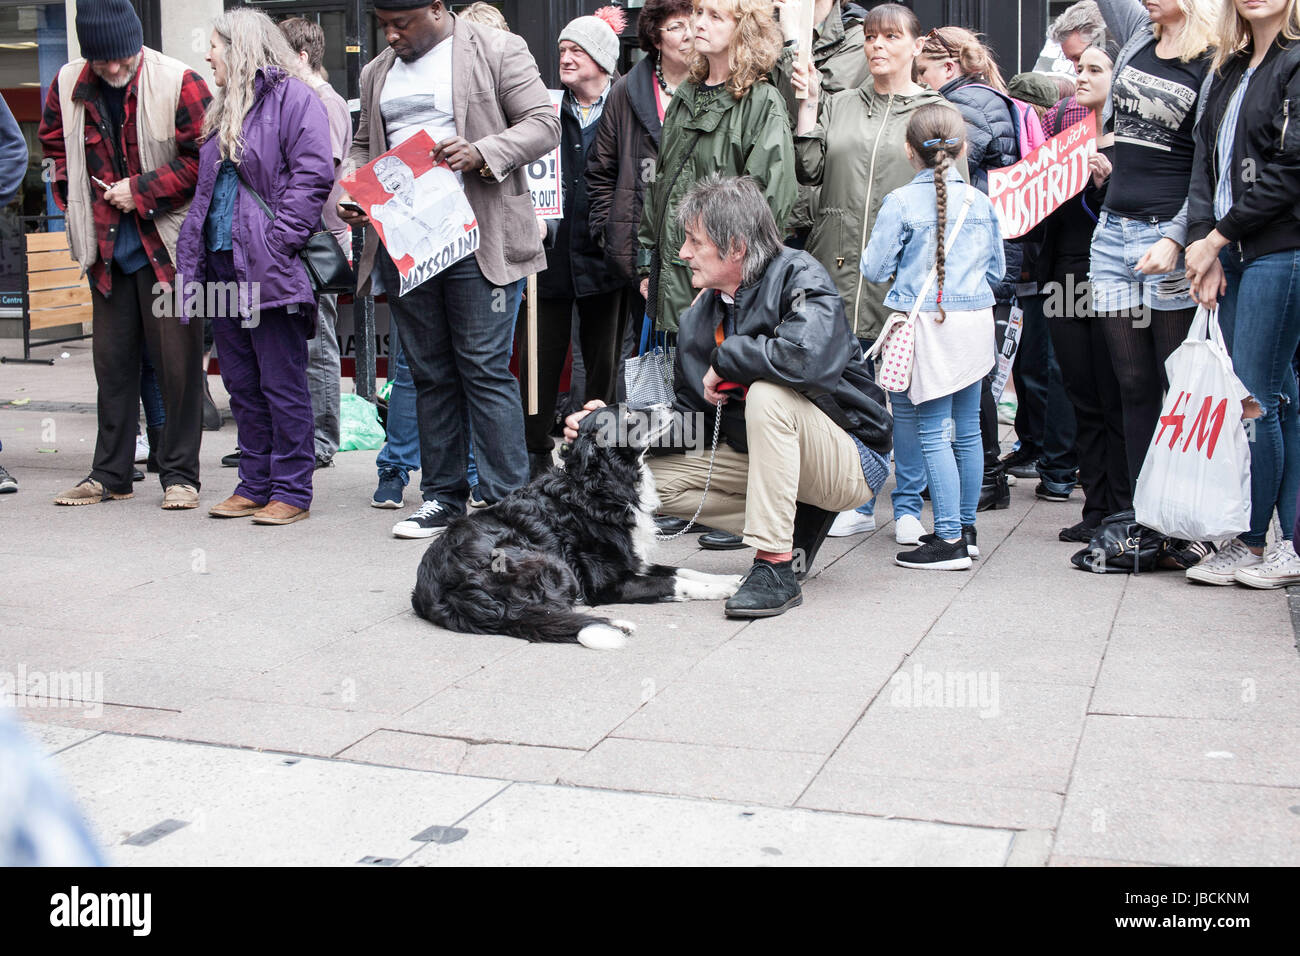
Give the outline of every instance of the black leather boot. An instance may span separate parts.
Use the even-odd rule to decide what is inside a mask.
[[[203,377],[203,413],[202,430],[209,431],[221,430],[222,424],[222,416],[211,395],[205,366]]]
[[[1010,493],[1005,472],[999,466],[985,470],[978,503],[977,512],[1010,508]]]
[[[825,540],[837,514],[800,501],[796,506],[794,521],[793,536],[794,567],[796,580],[803,581],[811,571],[819,549]]]
[[[163,428],[159,427],[147,426],[146,432],[149,443],[149,453],[146,464],[146,470],[151,473],[156,473],[160,470],[158,460],[158,453],[162,437]]]

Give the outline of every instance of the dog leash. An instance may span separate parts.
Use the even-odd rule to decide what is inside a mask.
[[[674,540],[688,533],[694,526],[701,513],[708,494],[715,462],[720,433],[723,403],[718,403],[716,412],[709,466],[701,501],[694,515],[683,529],[673,535],[664,535],[656,533],[656,540],[661,542]]]

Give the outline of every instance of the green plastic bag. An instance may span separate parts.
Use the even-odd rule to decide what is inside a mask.
[[[341,436],[339,451],[364,450],[376,450],[382,447],[386,440],[385,430],[379,421],[376,406],[357,394],[341,394]]]

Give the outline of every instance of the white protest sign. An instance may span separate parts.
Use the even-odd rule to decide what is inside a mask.
[[[558,143],[554,150],[528,165],[526,169],[528,184],[537,216],[542,219],[558,219],[563,217],[563,201],[560,178],[561,164],[561,151]],[[549,90],[557,116],[559,116],[564,95],[563,91]]]

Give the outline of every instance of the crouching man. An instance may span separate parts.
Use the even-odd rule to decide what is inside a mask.
[[[752,178],[723,178],[715,174],[700,181],[682,200],[675,215],[685,237],[678,256],[690,267],[699,296],[680,317],[675,366],[675,439],[657,444],[648,461],[661,500],[659,512],[689,520],[700,506],[699,522],[737,534],[758,551],[753,566],[726,607],[727,617],[750,618],[776,616],[803,602],[800,586],[837,513],[864,505],[886,481],[892,426],[883,391],[872,381],[845,316],[841,298],[828,272],[806,252],[786,248],[766,200]],[[703,424],[689,430],[704,443],[703,454],[684,455],[682,420],[689,415]],[[722,404],[721,436],[706,497],[704,492],[710,464],[709,445],[717,405]],[[566,420],[566,438],[572,442],[581,418],[603,403],[594,400]]]

